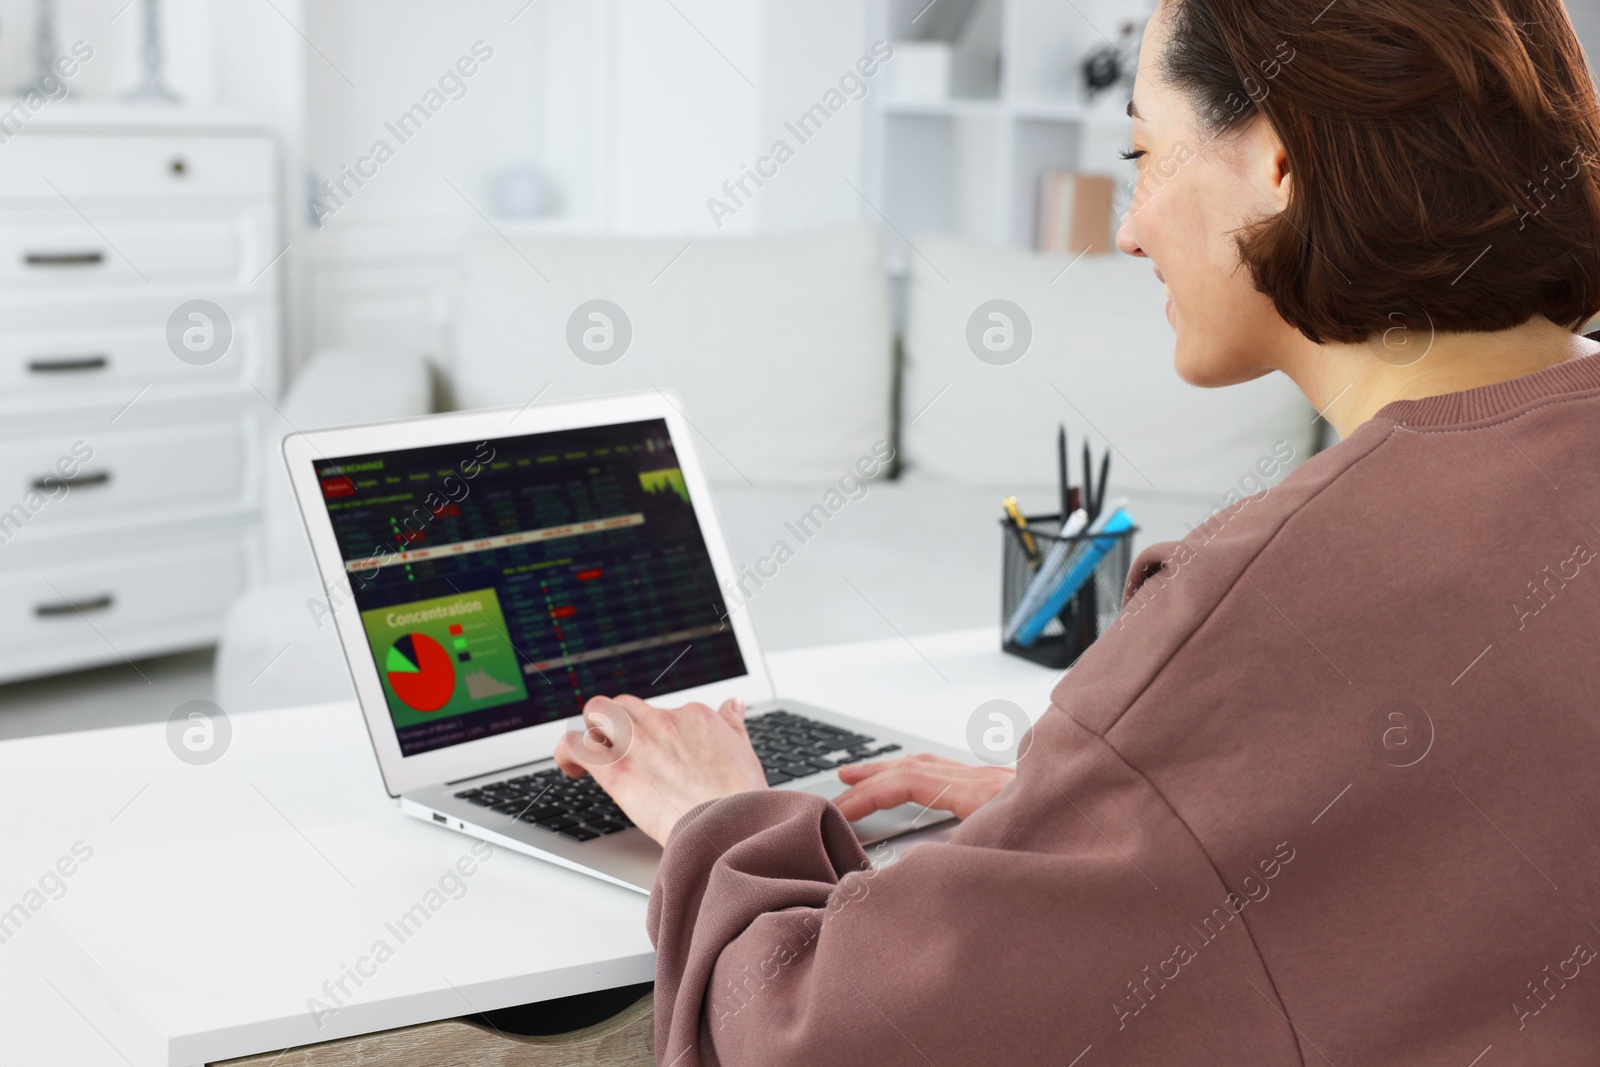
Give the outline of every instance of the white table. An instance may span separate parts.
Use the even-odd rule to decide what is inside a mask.
[[[64,879],[57,898],[0,930],[0,1065],[69,1064],[81,1067],[181,1067],[651,980],[655,956],[644,931],[645,897],[503,849],[461,882],[464,892],[426,899],[474,842],[401,814],[386,797],[355,705],[332,704],[235,715],[230,749],[218,763],[195,768],[172,756],[162,723],[25,739],[0,744],[0,799],[11,816],[0,833],[0,917],[81,841],[93,854]],[[984,701],[1007,698],[1037,717],[1059,673],[999,653],[995,628],[789,651],[769,657],[778,692],[964,748],[967,717]],[[335,1006],[323,983],[335,983],[382,939],[394,954],[361,965],[369,976],[344,985],[354,995],[315,1025],[309,999]],[[415,934],[401,943],[386,926],[416,903],[439,905]]]

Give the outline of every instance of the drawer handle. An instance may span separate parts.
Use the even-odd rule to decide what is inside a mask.
[[[35,359],[29,361],[28,368],[32,373],[52,373],[85,371],[105,369],[110,361],[106,355],[87,355],[83,356]]]
[[[79,601],[68,601],[46,604],[38,604],[35,608],[35,615],[41,618],[108,610],[114,605],[114,598],[109,593]]]
[[[109,472],[100,471],[69,477],[64,477],[53,474],[34,479],[33,489],[50,492],[58,486],[70,489],[108,484],[111,476]]]
[[[27,253],[24,258],[27,266],[46,267],[71,267],[100,265],[104,260],[104,253],[100,251],[71,253]]]

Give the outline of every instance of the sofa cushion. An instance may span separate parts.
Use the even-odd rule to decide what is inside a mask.
[[[429,413],[434,403],[431,368],[422,359],[392,352],[351,348],[332,348],[319,351],[295,376],[277,411],[281,418],[268,420],[265,448],[263,535],[267,579],[301,584],[320,593],[321,586],[304,521],[294,495],[281,447],[287,433],[419,416]]]
[[[849,225],[788,235],[703,241],[557,236],[483,236],[466,249],[450,378],[458,407],[520,406],[535,396],[549,400],[662,387],[681,396],[713,482],[769,485],[831,477],[890,435],[892,367],[887,287],[881,239],[869,226]],[[606,300],[622,310],[627,327],[606,309],[597,309],[612,321],[575,316],[581,305]],[[585,359],[568,342],[573,334]]]
[[[1293,446],[1296,462],[1312,453],[1314,412],[1292,381],[1279,373],[1223,389],[1201,389],[1181,381],[1172,365],[1173,331],[1164,314],[1164,298],[1148,261],[1120,254],[1072,258],[983,245],[951,237],[928,236],[917,239],[911,258],[905,338],[902,460],[907,467],[964,483],[1049,482],[1055,478],[1057,424],[1067,423],[1075,484],[1083,435],[1089,435],[1097,455],[1112,446],[1111,490],[1154,489],[1204,502],[1220,497],[1281,440]],[[1031,325],[1032,340],[1022,358],[1005,364],[980,360],[969,344],[969,321],[979,306],[998,298],[1020,307]]]

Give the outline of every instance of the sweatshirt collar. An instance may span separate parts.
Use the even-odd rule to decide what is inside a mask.
[[[1501,415],[1542,399],[1569,393],[1600,390],[1600,353],[1568,360],[1514,379],[1461,391],[1415,399],[1393,401],[1381,408],[1372,418],[1411,427],[1434,427],[1466,423]]]

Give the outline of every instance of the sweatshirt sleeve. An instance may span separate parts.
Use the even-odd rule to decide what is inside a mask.
[[[649,906],[649,931],[657,948],[656,1043],[657,1062],[674,1065],[1071,1063],[1092,1046],[1111,1055],[1096,1062],[1297,1063],[1298,1049],[1244,923],[1223,903],[1231,896],[1191,835],[1158,793],[1099,738],[1054,705],[1033,731],[1034,758],[1024,760],[1017,780],[944,843],[880,844],[870,859],[835,806],[815,794],[760,790],[713,801],[684,815],[668,842]]]

